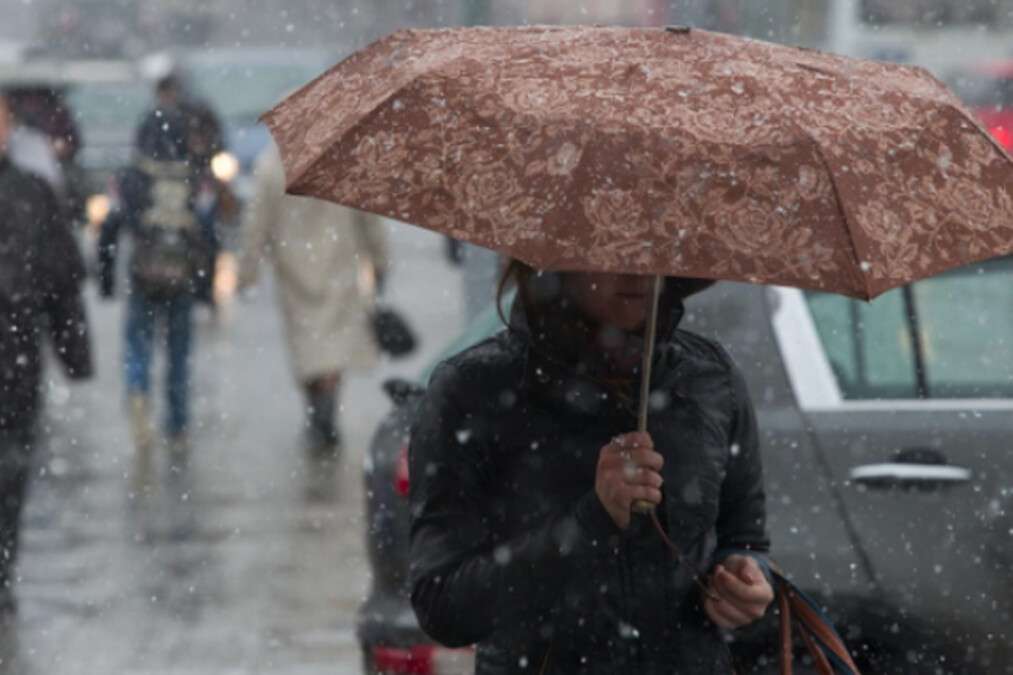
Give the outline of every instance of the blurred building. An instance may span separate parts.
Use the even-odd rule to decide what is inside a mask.
[[[0,56],[7,45],[25,40],[25,37],[33,34],[35,27],[36,10],[30,3],[16,2],[4,2],[2,10],[2,20],[0,20]]]

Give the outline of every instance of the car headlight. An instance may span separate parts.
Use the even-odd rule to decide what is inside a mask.
[[[87,223],[90,228],[99,228],[109,215],[111,208],[111,201],[108,195],[99,193],[91,195],[86,199],[85,206],[85,212]]]
[[[227,183],[235,179],[240,170],[240,164],[236,156],[229,152],[223,151],[214,155],[210,164],[213,175],[220,181]]]

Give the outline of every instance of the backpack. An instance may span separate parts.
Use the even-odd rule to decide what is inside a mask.
[[[144,193],[134,220],[133,253],[130,264],[130,273],[135,291],[152,300],[169,300],[185,294],[194,294],[196,276],[204,266],[206,247],[195,211],[191,171],[186,163],[148,160],[142,162],[137,187]]]

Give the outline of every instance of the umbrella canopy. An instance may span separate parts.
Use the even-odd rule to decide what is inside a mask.
[[[923,69],[865,61],[686,28],[519,27],[400,31],[351,56],[268,112],[264,118],[278,142],[286,166],[288,190],[393,217],[503,252],[540,268],[686,276],[798,286],[869,299],[889,289],[944,270],[1013,251],[1013,161],[947,88]]]

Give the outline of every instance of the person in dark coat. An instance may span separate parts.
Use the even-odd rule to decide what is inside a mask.
[[[765,500],[755,416],[743,379],[727,353],[716,343],[678,328],[684,297],[707,284],[696,280],[668,279],[665,286],[652,386],[648,433],[636,433],[639,371],[651,278],[624,275],[540,273],[516,262],[508,270],[517,277],[518,298],[505,331],[442,363],[434,373],[412,430],[410,449],[411,501],[411,600],[422,629],[435,640],[450,647],[477,644],[477,673],[731,673],[731,658],[722,633],[760,619],[773,598],[766,566]],[[649,517],[631,511],[636,499],[653,504],[663,538]]]
[[[0,96],[0,615],[14,611],[15,603],[12,586],[18,547],[19,520],[29,481],[29,467],[36,440],[36,423],[39,412],[43,330],[47,331],[56,353],[69,377],[80,380],[91,375],[92,363],[86,316],[80,290],[86,271],[71,232],[63,223],[56,195],[44,180],[16,168],[6,157],[9,117],[4,99]]]
[[[66,92],[60,87],[40,85],[13,86],[6,88],[6,97],[14,114],[23,125],[44,135],[55,162],[53,169],[59,172],[56,192],[67,222],[83,222],[85,205],[88,193],[86,175],[77,160],[82,144],[82,137],[72,111],[66,101]]]

